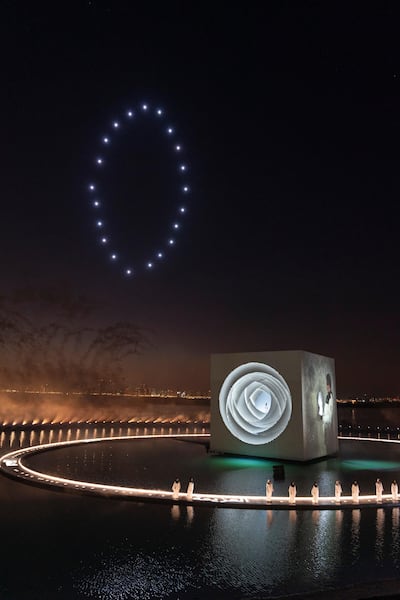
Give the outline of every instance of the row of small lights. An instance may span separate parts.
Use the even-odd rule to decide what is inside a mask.
[[[384,429],[392,431],[395,429],[400,431],[400,427],[395,427],[397,428],[387,426],[386,428],[378,426],[369,426],[353,425],[355,426],[349,425],[345,425],[339,424],[339,429],[342,429],[343,427],[347,427],[350,429],[354,428],[363,429],[375,429],[377,430]]]
[[[188,170],[188,166],[185,162],[178,165],[178,171],[185,174]],[[102,167],[104,164],[104,157],[98,156],[95,160],[96,167]],[[147,104],[142,104],[140,108],[142,113],[146,113],[150,114],[150,106]],[[110,240],[108,236],[101,236],[100,243],[105,246],[109,244]],[[125,276],[133,276],[133,268],[129,266],[124,269]],[[182,193],[186,195],[190,192],[189,184],[184,184],[181,189]],[[103,136],[102,143],[106,146],[110,144],[111,140],[111,136]],[[165,129],[168,136],[173,136],[175,132],[173,127],[170,126]],[[158,117],[164,117],[164,112],[161,108],[157,108],[154,113]],[[95,183],[89,183],[89,193],[93,193],[97,191]],[[114,130],[120,129],[121,125],[120,121],[115,121],[111,124]],[[136,113],[131,110],[127,110],[126,115],[127,119],[132,119]],[[96,227],[101,229],[105,226],[103,220],[96,220]],[[154,267],[154,261],[150,260],[146,262],[146,268],[150,270]],[[159,250],[156,254],[156,259],[160,260],[164,258],[164,252]],[[170,236],[167,242],[168,246],[174,246],[176,240]],[[113,262],[118,260],[118,254],[114,252],[110,254],[110,258]],[[182,152],[182,144],[175,144],[174,147],[175,152]],[[92,206],[96,209],[100,207],[100,201],[96,199],[92,202]],[[180,223],[176,221],[172,225],[172,230],[177,231],[180,227]],[[182,215],[186,213],[186,208],[183,204],[179,209],[179,214]]]
[[[157,438],[161,439],[176,438],[176,434],[150,435],[146,434],[133,437],[125,436],[111,437],[48,443],[10,452],[2,456],[0,460],[0,468],[8,472],[12,469],[16,476],[22,479],[28,477],[46,484],[61,485],[78,489],[105,492],[113,492],[121,495],[126,494],[142,497],[164,497],[174,499],[172,491],[149,488],[139,488],[96,483],[64,478],[40,471],[36,471],[26,466],[23,462],[24,458],[32,454],[58,448],[104,441],[125,440]],[[287,496],[274,496],[269,503],[264,496],[212,494],[196,493],[192,498],[198,502],[218,504],[223,505],[224,502],[249,503],[264,509],[268,506],[282,505],[288,508],[294,508],[297,503],[309,504],[313,502],[309,496],[296,496],[295,501],[291,503]],[[369,495],[360,495],[357,502],[350,496],[343,496],[339,499],[333,496],[319,496],[319,502],[331,503],[331,507],[339,508],[351,504],[357,504],[364,502],[377,503],[376,493]],[[205,437],[204,434],[194,433],[180,434],[181,438]],[[391,494],[383,494],[381,498],[397,504],[398,500]],[[178,498],[184,501],[188,495],[184,493],[179,493]],[[318,502],[311,504],[315,510],[318,506]]]
[[[0,424],[0,432],[3,427],[15,427],[19,428],[23,427],[27,429],[33,427],[37,428],[42,427],[47,427],[69,425],[79,426],[82,425],[92,425],[103,424],[110,425],[117,424],[124,425],[149,424],[165,425],[206,424],[210,422],[206,420],[174,419],[155,419],[150,417],[139,419],[134,418],[127,420],[79,420],[43,421],[33,422],[35,421],[20,422],[16,421],[10,422],[5,421]]]

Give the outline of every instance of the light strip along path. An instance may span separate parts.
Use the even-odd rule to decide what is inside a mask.
[[[55,490],[84,494],[116,499],[157,502],[172,504],[183,504],[199,506],[206,506],[253,509],[287,509],[291,510],[302,509],[316,510],[321,509],[340,509],[347,508],[351,509],[365,507],[400,506],[400,501],[393,499],[391,494],[383,494],[382,502],[377,502],[376,495],[360,495],[358,503],[353,501],[351,496],[342,496],[340,501],[336,500],[334,496],[320,496],[318,503],[313,503],[311,497],[296,496],[295,503],[290,503],[287,496],[273,496],[271,502],[267,501],[265,496],[193,493],[192,498],[188,500],[186,492],[181,492],[177,498],[173,497],[172,491],[166,490],[109,485],[64,478],[31,469],[23,461],[30,456],[55,449],[87,444],[106,442],[112,442],[117,440],[132,441],[139,439],[173,439],[208,438],[210,434],[200,434],[159,434],[97,438],[52,443],[33,446],[8,453],[0,458],[0,471],[5,475],[28,484]],[[387,442],[392,440],[371,440],[371,438],[350,438],[354,440],[383,441]],[[351,439],[348,437],[341,437],[338,439]]]

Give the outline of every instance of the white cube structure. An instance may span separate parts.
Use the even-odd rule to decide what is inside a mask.
[[[304,351],[269,351],[265,352],[217,354],[211,355],[211,427],[210,450],[214,452],[299,461],[307,461],[334,454],[338,451],[335,367],[334,359]]]

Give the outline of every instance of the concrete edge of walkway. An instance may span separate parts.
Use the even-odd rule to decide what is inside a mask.
[[[358,502],[354,502],[351,496],[343,496],[339,502],[333,497],[320,497],[318,502],[313,502],[311,497],[298,496],[294,503],[289,502],[289,497],[272,497],[271,501],[267,501],[265,496],[258,496],[223,494],[194,493],[192,498],[188,498],[186,493],[180,493],[176,498],[171,491],[110,485],[64,478],[33,470],[24,463],[24,459],[30,456],[62,447],[107,441],[164,438],[186,438],[204,436],[204,434],[183,434],[178,436],[174,434],[157,435],[126,436],[107,438],[93,438],[86,440],[76,440],[29,447],[11,452],[0,458],[0,471],[8,477],[33,486],[64,492],[75,493],[122,500],[133,500],[139,502],[165,503],[170,505],[207,506],[223,508],[275,510],[332,510],[370,508],[391,508],[400,506],[400,499],[393,499],[391,494],[384,494],[380,503],[374,495],[360,495]]]

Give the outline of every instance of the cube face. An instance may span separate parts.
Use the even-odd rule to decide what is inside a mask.
[[[336,394],[334,364],[333,359],[302,351],[278,351],[234,354],[217,354],[211,356],[211,428],[210,449],[216,452],[301,461],[310,460],[338,452],[337,435]]]
[[[335,370],[334,359],[305,352],[302,358],[302,394],[304,443],[305,455],[312,458],[333,454],[338,451],[338,431],[337,416]]]

